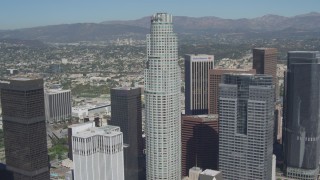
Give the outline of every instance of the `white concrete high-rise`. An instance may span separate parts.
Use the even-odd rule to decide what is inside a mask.
[[[45,102],[45,109],[46,121],[49,123],[58,123],[67,121],[71,120],[72,114],[72,103],[71,90],[57,90],[49,89],[44,92]]]
[[[208,114],[208,91],[209,85],[208,81],[209,81],[208,75],[210,70],[214,68],[214,55],[198,54],[186,54],[185,57],[185,114],[190,115],[197,115]]]
[[[180,103],[181,81],[181,71],[178,62],[178,52],[177,37],[173,30],[172,15],[165,13],[157,13],[151,17],[151,33],[147,37],[147,59],[145,73],[145,86],[146,108],[146,122],[145,126],[146,142],[146,150],[147,180],[181,180],[181,107]]]
[[[77,133],[72,135],[72,145],[74,168],[74,176],[75,180],[124,180],[124,170],[123,147],[123,135],[118,126],[108,126],[91,128]]]

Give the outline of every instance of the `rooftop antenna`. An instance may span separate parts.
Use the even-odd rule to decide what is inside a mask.
[[[196,155],[196,167],[198,167],[197,164],[197,152]]]

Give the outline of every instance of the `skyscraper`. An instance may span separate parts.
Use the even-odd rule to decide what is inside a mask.
[[[319,90],[320,82],[320,51],[293,51],[288,53],[288,61],[287,65],[288,69],[286,79],[287,84],[285,90],[283,125],[283,142],[285,162],[285,172],[288,177],[299,179],[312,180],[316,179],[319,171],[318,165],[319,161],[320,143],[320,126],[319,122],[320,106],[320,88]]]
[[[274,97],[274,88],[272,84],[272,76],[266,75],[238,74],[225,74],[223,77],[223,82],[220,86],[219,99],[219,170],[222,171],[223,179],[244,179],[248,180],[267,179],[271,180],[272,170],[273,133]]]
[[[154,180],[165,179],[176,180],[181,179],[181,107],[180,103],[181,81],[181,71],[178,62],[178,54],[177,37],[173,30],[172,15],[165,13],[157,13],[151,17],[151,33],[147,37],[147,59],[145,73],[145,88],[146,110],[146,122],[145,126],[146,144],[147,180]]]
[[[222,83],[222,78],[223,74],[228,73],[238,73],[236,74],[246,73],[255,74],[256,72],[256,70],[252,69],[251,70],[233,69],[210,69],[209,72],[209,76],[208,97],[209,101],[208,104],[209,114],[218,114],[218,108],[219,88],[219,84]]]
[[[14,178],[16,180],[49,180],[49,165],[47,147],[47,140],[44,103],[44,98],[43,79],[36,79],[16,78],[18,79],[0,80],[1,98],[3,122],[5,153],[7,168],[8,170],[13,172]]]
[[[219,147],[218,124],[218,117],[211,115],[195,115],[193,116],[182,116],[182,136],[181,134],[182,142],[182,176],[187,176],[188,170],[195,166],[199,167],[203,169],[218,169],[218,159]]]
[[[275,93],[276,97],[274,98],[277,98],[279,93],[278,91],[277,72],[277,49],[275,48],[257,48],[253,49],[253,69],[257,70],[256,71],[256,74],[264,74],[271,75],[273,78],[273,83],[275,86]]]
[[[119,127],[113,126],[105,126],[101,127],[96,127],[85,130],[72,135],[72,145],[74,168],[74,176],[75,180],[124,180],[124,172],[123,149],[123,137]]]
[[[45,93],[45,103],[46,119],[48,123],[58,123],[67,121],[71,120],[72,110],[72,103],[71,90],[46,90]]]
[[[191,54],[186,54],[185,57],[185,113],[188,115],[195,115],[208,114],[208,73],[210,69],[213,69],[214,65],[214,55],[196,54],[197,55]]]
[[[94,121],[90,121],[88,122],[77,124],[73,124],[69,126],[68,127],[68,157],[69,159],[73,160],[72,143],[72,137],[73,135],[78,133],[79,132],[84,131],[91,128],[95,127],[95,123]]]
[[[111,89],[111,118],[110,125],[119,126],[123,134],[124,150],[124,161],[125,175],[125,179],[138,180],[145,180],[145,174],[143,165],[145,161],[143,157],[142,127],[141,94],[141,88],[131,88],[121,87]]]

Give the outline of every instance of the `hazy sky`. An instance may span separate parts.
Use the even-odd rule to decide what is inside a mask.
[[[225,18],[251,18],[261,16],[267,14],[274,14],[286,16],[292,16],[312,12],[320,12],[320,0],[1,0],[0,5],[0,29],[11,29],[47,25],[67,23],[88,22],[99,22],[107,20],[124,20],[135,19],[146,16],[150,16],[156,12],[167,12],[174,15],[199,17],[204,16],[215,16]]]

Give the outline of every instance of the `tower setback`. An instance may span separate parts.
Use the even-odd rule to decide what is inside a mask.
[[[271,180],[272,168],[273,134],[273,127],[274,123],[273,119],[274,111],[274,88],[272,82],[272,76],[266,75],[238,74],[225,74],[223,77],[223,82],[220,86],[219,97],[219,171],[222,171],[223,179],[247,179],[245,180],[267,179]]]

